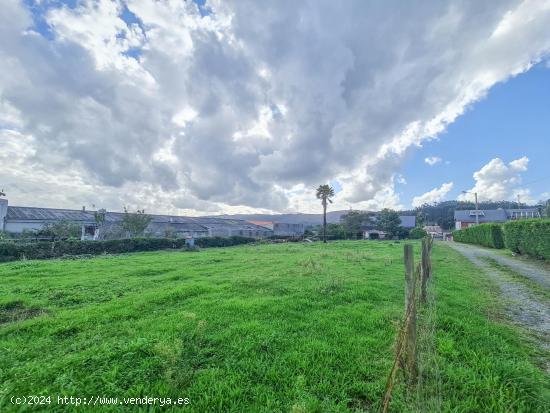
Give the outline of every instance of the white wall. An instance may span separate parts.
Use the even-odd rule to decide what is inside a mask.
[[[8,200],[4,198],[0,198],[0,231],[4,231],[5,229],[5,218],[7,214],[8,202]]]
[[[38,222],[7,222],[5,226],[5,231],[7,232],[16,233],[20,233],[24,231],[22,230],[34,230],[42,228],[43,224],[44,223]]]

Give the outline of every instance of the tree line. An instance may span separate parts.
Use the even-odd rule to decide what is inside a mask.
[[[319,186],[316,191],[316,196],[321,202],[323,209],[323,227],[312,227],[306,231],[306,236],[313,236],[320,235],[325,243],[327,238],[332,239],[353,239],[362,238],[362,232],[364,228],[381,230],[387,233],[389,237],[394,238],[421,237],[421,228],[427,225],[438,225],[444,230],[453,230],[455,223],[454,214],[455,210],[464,210],[475,209],[475,203],[468,201],[459,201],[455,200],[423,205],[412,210],[398,212],[388,209],[384,209],[378,213],[363,211],[353,210],[342,216],[339,224],[327,224],[326,219],[327,207],[335,195],[335,190],[329,185],[325,184]],[[531,206],[522,203],[507,201],[485,201],[478,204],[478,209],[485,210],[503,208],[503,209],[526,208]],[[400,226],[400,215],[414,215],[416,219],[416,228],[409,230]],[[533,207],[538,209],[541,216],[550,218],[550,199],[546,201],[541,201]]]

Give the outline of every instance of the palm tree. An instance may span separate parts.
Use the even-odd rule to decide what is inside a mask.
[[[327,205],[327,201],[333,203],[331,199],[335,194],[334,190],[330,185],[324,184],[326,185],[321,185],[317,188],[316,195],[317,198],[320,199],[323,207],[323,242],[326,243],[326,229],[327,223],[326,219]]]

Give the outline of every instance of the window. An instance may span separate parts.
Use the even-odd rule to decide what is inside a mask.
[[[94,225],[85,225],[84,228],[84,235],[89,236],[94,236],[95,234],[95,229],[96,229]]]

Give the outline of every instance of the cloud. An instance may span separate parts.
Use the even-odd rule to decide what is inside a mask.
[[[22,203],[73,206],[92,198],[110,208],[120,208],[121,201],[147,204],[159,211],[182,211],[290,210],[299,206],[317,208],[311,187],[335,179],[343,185],[335,200],[340,205],[366,206],[400,205],[394,186],[404,155],[427,140],[434,138],[495,84],[523,72],[546,56],[550,49],[550,5],[541,1],[506,0],[490,5],[473,1],[391,5],[356,1],[343,8],[331,1],[266,3],[249,0],[208,2],[209,12],[200,11],[194,2],[159,0],[81,0],[72,8],[53,1],[32,9],[19,0],[5,0],[0,15],[0,139],[16,134],[27,142],[29,154],[3,159],[0,181],[13,183],[6,189]],[[35,29],[36,12],[50,28],[47,37]]]
[[[507,164],[499,158],[494,158],[480,169],[473,174],[475,186],[468,190],[469,194],[461,194],[458,199],[465,200],[470,200],[474,198],[471,193],[478,192],[478,201],[484,201],[491,200],[495,201],[502,200],[516,200],[519,194],[522,202],[534,202],[528,189],[520,188],[521,180],[521,173],[527,171],[529,160],[526,156],[512,161]]]
[[[452,190],[453,186],[453,182],[452,182],[442,184],[439,188],[435,188],[419,196],[413,198],[412,205],[414,208],[419,207],[425,204],[430,204],[444,200],[447,194]]]
[[[438,163],[442,162],[442,158],[436,156],[432,156],[430,157],[426,157],[424,160],[425,163],[431,166],[432,166]]]

